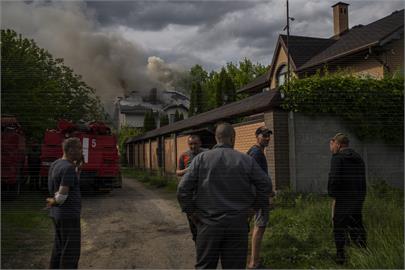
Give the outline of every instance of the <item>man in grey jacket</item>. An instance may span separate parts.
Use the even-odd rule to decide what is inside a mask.
[[[216,268],[220,257],[223,269],[241,269],[246,267],[246,262],[248,242],[248,218],[253,212],[265,207],[268,203],[268,193],[272,190],[271,181],[252,157],[234,150],[235,136],[235,131],[230,124],[225,123],[219,125],[216,130],[216,137],[217,145],[211,150],[202,153],[193,159],[188,171],[183,177],[178,187],[177,196],[183,212],[187,213],[197,225],[197,238],[196,243],[197,261],[195,267],[209,269]]]

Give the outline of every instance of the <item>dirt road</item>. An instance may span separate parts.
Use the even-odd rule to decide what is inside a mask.
[[[186,218],[181,212],[174,195],[162,191],[149,189],[133,179],[125,178],[123,182],[123,188],[116,190],[109,194],[102,194],[82,198],[82,249],[79,268],[112,268],[116,269],[131,268],[193,268],[195,260],[194,244],[191,238]]]

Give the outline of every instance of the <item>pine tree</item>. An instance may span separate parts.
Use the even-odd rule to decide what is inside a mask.
[[[145,132],[152,130],[156,128],[156,123],[153,111],[152,110],[145,112],[144,123],[144,128]]]
[[[167,114],[162,114],[160,117],[160,127],[161,127],[165,126],[169,124],[169,119]]]

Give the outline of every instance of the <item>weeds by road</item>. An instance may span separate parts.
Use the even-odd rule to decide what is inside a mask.
[[[331,213],[331,201],[329,197],[316,194],[302,194],[289,191],[279,192],[275,200],[275,209],[270,214],[270,224],[265,234],[263,244],[263,264],[270,268],[288,269],[307,268],[341,268],[343,267],[334,263],[335,253],[335,248],[333,239]],[[382,182],[369,185],[367,197],[364,206],[363,217],[368,236],[368,249],[362,250],[352,247],[348,248],[349,263],[344,268],[391,269],[404,269],[404,190],[395,189]],[[132,168],[125,168],[124,174],[132,177],[149,186],[164,188],[175,192],[178,181],[174,178],[167,178],[153,174],[144,170],[136,170]]]
[[[270,225],[265,235],[263,252],[265,265],[272,268],[343,268],[334,263],[335,250],[332,231],[331,210],[331,199],[327,197],[313,194],[296,194],[289,192],[278,194],[275,203],[276,208],[270,213]],[[348,248],[349,263],[344,268],[389,269],[404,269],[404,223],[403,190],[392,188],[382,182],[369,186],[363,213],[365,226],[368,234],[368,249],[362,250],[352,247]]]
[[[53,239],[53,230],[51,220],[48,216],[48,212],[43,209],[45,205],[45,196],[35,191],[24,191],[16,199],[9,201],[2,201],[1,210],[1,269],[16,268],[21,268],[25,269],[32,268],[43,268],[43,261],[49,259],[52,247]]]

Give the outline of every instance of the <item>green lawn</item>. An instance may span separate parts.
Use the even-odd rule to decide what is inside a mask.
[[[263,247],[263,256],[264,264],[271,268],[342,268],[334,263],[335,250],[332,229],[330,198],[312,194],[305,195],[286,192],[278,195],[275,203],[276,207],[270,214],[270,225],[266,232]],[[368,249],[362,250],[352,247],[348,249],[349,262],[343,268],[393,269],[404,269],[404,220],[403,191],[388,187],[382,183],[370,186],[364,207],[364,221],[368,236]]]
[[[1,268],[42,268],[47,267],[52,247],[53,239],[53,229],[51,221],[46,210],[42,210],[45,206],[45,196],[37,192],[23,191],[23,193],[14,200],[6,201],[2,201],[1,210]]]

